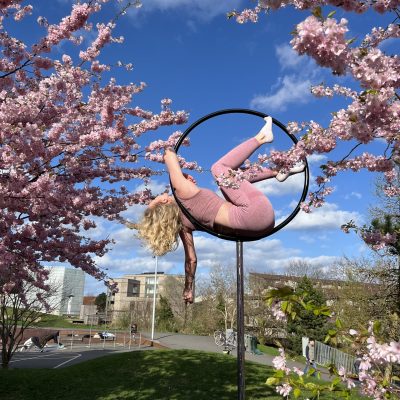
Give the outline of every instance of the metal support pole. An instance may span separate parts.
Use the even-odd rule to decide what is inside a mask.
[[[93,317],[91,319],[90,329],[89,336],[89,348],[91,348],[91,343],[92,333]]]
[[[154,340],[154,336],[155,318],[156,298],[157,284],[157,276],[158,262],[158,258],[159,257],[155,256],[155,270],[154,281],[153,296],[153,300],[152,319],[152,325],[151,336],[151,340]]]
[[[243,265],[243,241],[237,241],[236,244],[237,270],[237,376],[238,396],[238,400],[245,400],[245,373],[244,369],[245,355],[244,332],[244,288]]]

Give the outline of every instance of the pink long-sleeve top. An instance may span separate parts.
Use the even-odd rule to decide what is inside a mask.
[[[210,229],[214,229],[214,222],[220,207],[226,202],[212,191],[213,190],[201,188],[195,195],[188,199],[183,199],[178,197],[179,200],[194,218]],[[193,230],[197,229],[184,214],[181,210],[181,220],[184,227]]]

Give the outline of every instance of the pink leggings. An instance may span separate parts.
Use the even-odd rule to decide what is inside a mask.
[[[239,233],[249,235],[268,232],[273,229],[275,221],[274,211],[270,202],[265,195],[251,183],[277,176],[275,172],[264,167],[260,172],[247,181],[239,182],[239,189],[222,187],[220,188],[226,200],[233,205],[229,210],[230,227]],[[243,163],[260,145],[256,138],[251,138],[233,149],[220,159],[212,166],[211,171],[215,178],[222,174],[226,174],[230,169],[238,169]]]

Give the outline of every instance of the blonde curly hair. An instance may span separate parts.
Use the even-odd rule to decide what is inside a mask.
[[[182,227],[179,207],[175,202],[167,204],[159,204],[151,208],[147,208],[140,222],[134,225],[137,230],[137,236],[145,242],[153,253],[155,255],[160,256],[177,249],[179,242],[179,233]]]

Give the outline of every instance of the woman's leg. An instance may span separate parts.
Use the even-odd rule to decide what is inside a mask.
[[[238,169],[247,158],[260,146],[265,143],[269,143],[273,141],[272,126],[272,117],[266,117],[264,126],[260,130],[258,134],[254,137],[244,142],[237,146],[216,162],[214,165],[218,164],[228,168],[234,169]]]
[[[257,139],[253,137],[239,145],[233,149],[220,159],[212,166],[211,171],[214,177],[217,178],[223,174],[228,174],[230,169],[238,169],[243,163],[255,150],[259,148],[261,144]],[[249,182],[256,182],[276,176],[276,172],[263,167],[263,169],[258,173],[247,181],[247,180],[238,183],[239,188],[233,188],[221,187],[221,190],[225,198],[233,204],[242,207],[246,207],[254,196],[263,194]]]
[[[274,227],[274,214],[272,206],[266,196],[251,183],[276,176],[277,172],[264,168],[260,172],[251,177],[250,179],[239,182],[237,188],[220,187],[222,192],[227,201],[236,206],[229,209],[229,223],[228,227],[249,232],[257,232]],[[256,136],[237,146],[220,159],[212,166],[211,171],[214,177],[217,178],[223,174],[228,176],[229,170],[234,169],[238,169],[249,156],[263,144],[272,141],[271,120],[268,119],[265,125]]]
[[[243,163],[247,159],[261,146],[260,142],[254,137],[240,144],[227,153],[226,155],[222,157],[213,165],[212,170],[214,166],[222,167],[225,169],[238,169]]]

